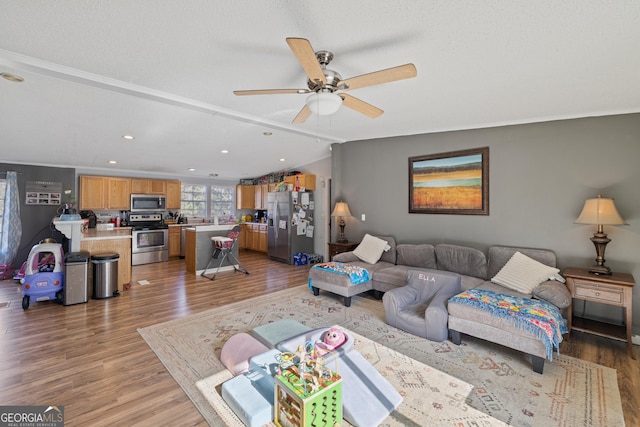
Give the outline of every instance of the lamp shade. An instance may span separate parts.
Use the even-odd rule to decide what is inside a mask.
[[[349,208],[346,202],[337,202],[331,215],[331,216],[338,217],[348,217],[352,216],[350,212]]]
[[[342,98],[335,93],[327,92],[316,92],[308,96],[306,100],[306,105],[313,113],[324,116],[333,114],[338,111],[342,103]]]
[[[597,198],[587,199],[581,213],[574,223],[581,224],[608,225],[625,225],[627,224],[618,212],[613,199],[603,198],[599,194]]]

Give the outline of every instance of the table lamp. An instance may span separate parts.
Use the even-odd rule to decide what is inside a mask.
[[[344,217],[350,217],[352,216],[350,212],[349,208],[346,202],[337,202],[331,215],[334,217],[338,217],[338,224],[340,228],[340,235],[336,242],[341,243],[346,243],[349,241],[345,236],[344,232],[345,224]]]
[[[589,270],[589,273],[600,275],[611,275],[611,269],[604,265],[605,261],[604,256],[606,246],[611,240],[603,230],[603,225],[628,225],[618,212],[613,199],[603,198],[599,194],[597,198],[587,199],[581,213],[574,223],[597,225],[597,231],[590,240],[594,243],[597,255],[596,261],[596,265]]]

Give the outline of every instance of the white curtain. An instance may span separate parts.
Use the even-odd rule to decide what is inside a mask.
[[[18,250],[22,235],[22,226],[20,216],[20,210],[17,175],[16,171],[8,171],[6,178],[6,183],[2,227],[0,231],[0,266],[9,266],[14,259]]]

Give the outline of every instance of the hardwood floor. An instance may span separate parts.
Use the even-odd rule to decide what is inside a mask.
[[[268,260],[265,255],[249,251],[240,251],[240,261],[251,272],[248,276],[235,272],[222,272],[212,281],[185,272],[183,260],[133,267],[131,289],[122,293],[121,297],[105,300],[91,300],[86,304],[60,306],[50,301],[32,303],[27,311],[22,309],[19,283],[10,280],[0,282],[0,304],[8,302],[9,306],[0,309],[0,405],[64,405],[66,426],[202,426],[207,425],[198,411],[137,332],[138,328],[182,317],[237,301],[306,283],[309,266],[292,266]],[[562,342],[561,353],[617,369],[618,380],[627,426],[640,425],[640,361],[629,358],[624,343],[574,331],[569,341]],[[138,280],[148,280],[150,285],[138,285]]]

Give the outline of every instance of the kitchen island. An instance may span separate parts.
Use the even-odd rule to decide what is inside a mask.
[[[131,277],[131,227],[114,228],[110,230],[98,230],[94,228],[88,229],[84,228],[85,220],[72,220],[64,221],[57,217],[52,220],[53,225],[69,239],[69,247],[72,252],[84,251],[88,252],[90,256],[99,254],[116,253],[119,255],[118,264],[118,279],[117,288],[119,292],[129,288]],[[89,275],[92,283],[92,271]],[[91,262],[89,267],[93,268]]]
[[[99,231],[95,229],[89,229],[83,233],[80,242],[80,250],[88,252],[92,255],[110,253],[116,253],[119,255],[118,264],[118,278],[117,289],[121,292],[129,288],[131,277],[131,227],[122,227],[111,230]]]
[[[191,273],[200,274],[204,271],[211,258],[213,251],[213,247],[211,237],[218,236],[227,236],[230,230],[238,224],[231,223],[230,224],[189,226],[185,228],[185,258],[186,270]],[[233,265],[226,259],[219,271],[233,270]],[[204,274],[215,272],[218,264],[216,259]],[[238,248],[236,244],[233,250],[233,254],[238,258]]]

